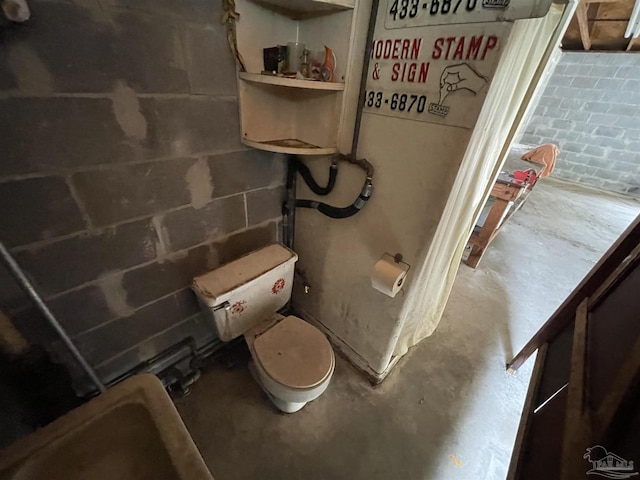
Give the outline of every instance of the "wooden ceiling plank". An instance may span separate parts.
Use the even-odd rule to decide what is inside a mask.
[[[624,38],[624,34],[628,21],[601,21],[597,20],[590,22],[590,36],[592,44],[591,50],[625,51],[629,40]]]
[[[596,14],[589,17],[590,20],[621,20],[628,21],[631,15],[635,3],[617,2],[614,3],[600,3],[590,4],[591,9],[592,7],[597,6]],[[590,13],[594,13],[591,10]]]
[[[587,13],[587,5],[584,0],[579,3],[576,12],[576,16],[578,23],[580,35],[584,50],[587,51],[591,49],[591,40],[589,32],[589,27]]]

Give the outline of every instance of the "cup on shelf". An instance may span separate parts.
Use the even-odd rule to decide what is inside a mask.
[[[298,42],[290,42],[287,44],[288,52],[288,67],[287,71],[293,73],[300,72],[303,60],[303,55],[305,48],[305,44]]]

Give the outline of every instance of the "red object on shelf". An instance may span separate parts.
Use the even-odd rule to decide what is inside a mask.
[[[531,185],[535,184],[537,179],[537,175],[536,171],[532,169],[526,170],[517,170],[513,172],[514,180],[524,183],[531,184]]]

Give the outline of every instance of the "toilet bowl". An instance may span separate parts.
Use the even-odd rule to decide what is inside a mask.
[[[295,316],[282,317],[278,315],[266,329],[261,324],[244,335],[252,357],[249,367],[252,374],[277,407],[283,412],[292,413],[300,409],[307,403],[320,396],[329,385],[335,366],[335,357],[330,342],[318,329]]]
[[[335,357],[330,343],[324,334],[314,326],[295,316],[284,317],[276,312],[290,300],[294,266],[297,256],[294,252],[279,244],[274,244],[256,251],[194,279],[193,288],[205,313],[209,316],[220,339],[226,342],[243,335],[253,358],[248,367],[253,376],[277,408],[286,413],[293,413],[321,395],[329,385],[335,366]]]

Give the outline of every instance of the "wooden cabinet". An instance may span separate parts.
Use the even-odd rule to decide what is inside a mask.
[[[356,52],[354,46],[355,0],[238,0],[236,4],[240,19],[237,24],[238,48],[245,61],[247,72],[238,72],[238,88],[242,142],[251,147],[274,152],[307,155],[324,155],[337,153],[341,130],[354,128],[344,117],[348,97],[353,103],[359,88],[359,72],[354,71],[352,59],[354,55],[362,57],[362,52]],[[336,55],[334,82],[325,82],[260,75],[263,68],[263,48],[295,42],[304,43],[317,57],[326,44]],[[344,95],[350,87],[352,93]]]

